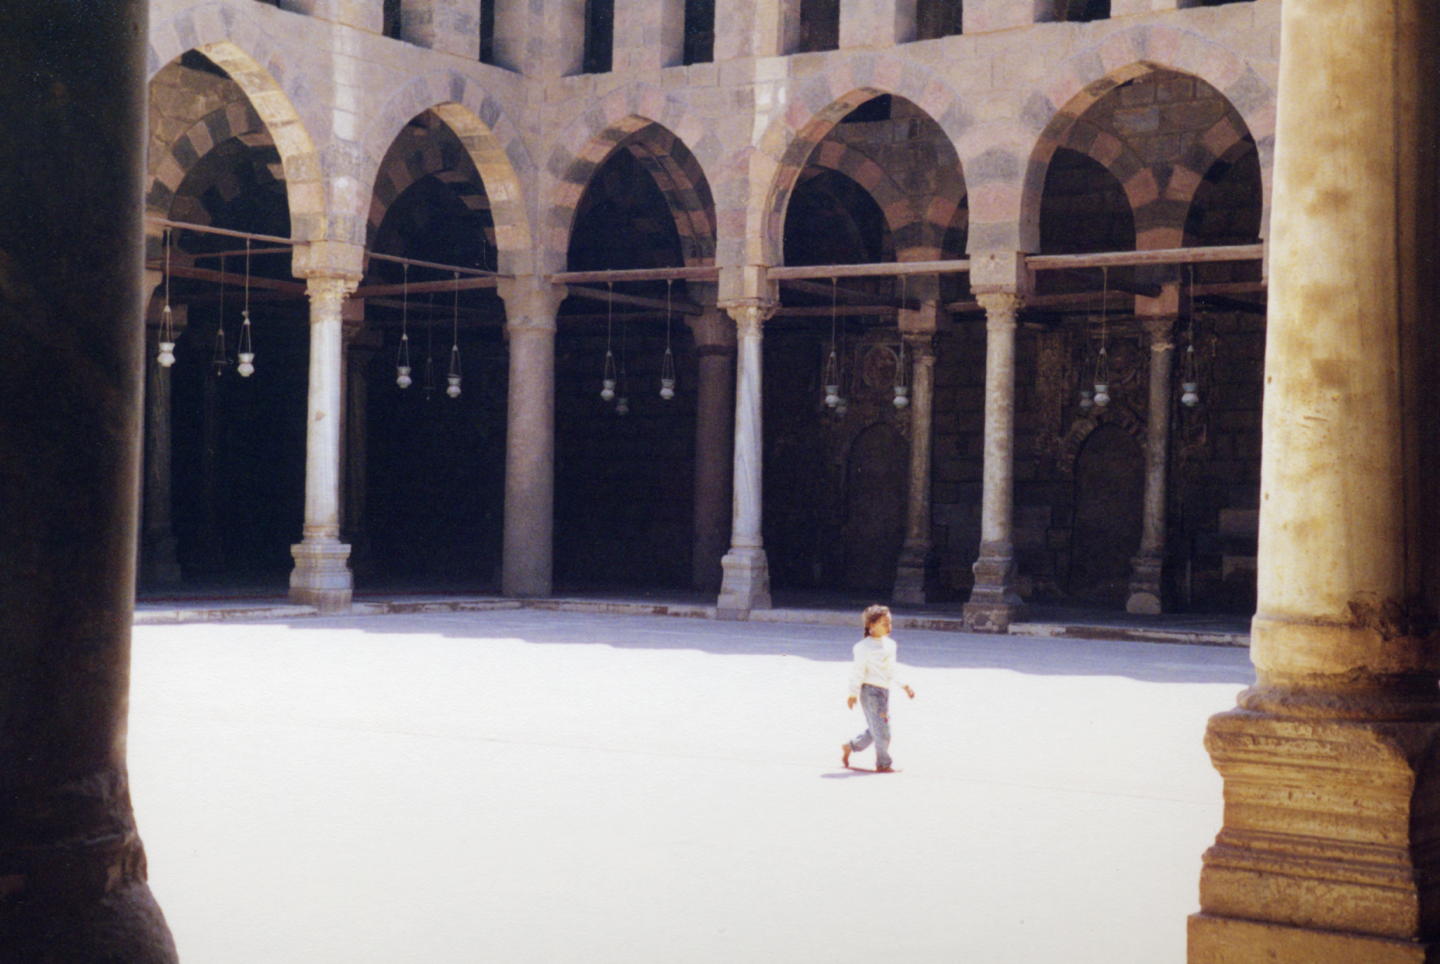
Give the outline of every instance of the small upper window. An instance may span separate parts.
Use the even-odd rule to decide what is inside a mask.
[[[384,0],[382,30],[384,36],[399,39],[402,34],[402,9],[401,0]]]
[[[585,36],[583,73],[602,73],[612,71],[614,23],[614,0],[586,0],[585,11]]]
[[[796,52],[805,52],[831,50],[837,49],[839,45],[839,23],[840,19],[839,0],[801,0],[800,7],[799,41]]]
[[[1081,22],[1108,19],[1111,14],[1110,10],[1111,6],[1110,0],[1063,0],[1057,6],[1058,19],[1071,22]]]
[[[916,10],[916,40],[925,40],[961,34],[963,18],[963,0],[918,0]]]
[[[495,64],[495,0],[480,0],[479,15],[479,51],[478,58],[482,63]]]
[[[684,39],[683,64],[689,64],[713,62],[714,53],[715,0],[685,0],[684,15]]]

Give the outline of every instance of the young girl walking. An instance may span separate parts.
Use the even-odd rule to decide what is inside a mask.
[[[876,772],[893,772],[893,762],[889,754],[890,733],[888,711],[889,694],[892,687],[902,688],[911,700],[916,696],[914,690],[897,677],[897,644],[891,636],[892,618],[888,606],[872,605],[863,611],[864,638],[853,647],[853,661],[847,707],[853,709],[858,699],[865,716],[867,728],[861,735],[842,745],[842,764],[849,768],[851,753],[866,750],[873,741],[876,752]]]

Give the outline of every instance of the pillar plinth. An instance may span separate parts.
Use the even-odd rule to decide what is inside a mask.
[[[144,324],[142,198],[145,173],[147,2],[117,0],[103,4],[72,2],[8,5],[0,45],[0,101],[5,104],[6,136],[0,144],[0,269],[5,279],[0,311],[0,642],[0,959],[9,962],[109,962],[174,964],[175,945],[147,883],[147,864],[129,794],[126,741],[141,460]],[[76,177],[77,158],[103,158]]]
[[[1149,384],[1145,450],[1145,476],[1141,543],[1137,555],[1131,559],[1132,569],[1126,606],[1127,612],[1141,614],[1160,614],[1163,610],[1162,578],[1165,549],[1167,481],[1171,409],[1170,395],[1174,350],[1173,317],[1146,318],[1143,323],[1149,342]]]
[[[1435,382],[1440,370],[1436,320],[1436,152],[1440,89],[1433,67],[1438,31],[1430,6],[1418,0],[1365,0],[1339,5],[1318,0],[1285,0],[1282,24],[1265,365],[1257,598],[1251,649],[1257,680],[1234,709],[1210,720],[1205,743],[1226,787],[1223,825],[1200,870],[1200,913],[1189,920],[1189,962],[1430,962],[1440,958],[1440,702],[1437,604],[1440,600],[1440,495],[1432,482],[1440,463]],[[1335,91],[1345,91],[1346,110],[1335,110]]]
[[[930,529],[930,484],[933,413],[933,380],[935,354],[931,329],[903,335],[912,364],[910,418],[910,456],[905,539],[898,557],[896,579],[891,598],[898,603],[922,604],[928,601],[928,591],[932,567]]]
[[[295,565],[290,578],[290,598],[296,602],[314,606],[323,612],[345,611],[350,607],[354,584],[348,564],[350,547],[340,541],[341,438],[344,424],[343,380],[343,301],[357,287],[358,277],[312,274],[306,281],[310,305],[310,352],[307,409],[307,450],[303,541],[291,547]]]
[[[502,281],[498,290],[506,305],[509,364],[504,522],[502,557],[502,593],[517,597],[543,597],[551,595],[553,575],[555,315],[567,292],[563,286],[550,285],[531,275]]]
[[[987,314],[986,386],[981,537],[980,553],[974,567],[974,587],[963,610],[965,626],[972,631],[1006,632],[1022,603],[1016,591],[1013,537],[1013,446],[1016,315],[1023,300],[1017,291],[977,291],[977,297]]]
[[[717,614],[724,618],[746,618],[751,610],[771,608],[768,564],[761,533],[763,503],[762,492],[763,437],[762,414],[762,324],[775,311],[772,303],[728,305],[726,309],[736,323],[737,358],[733,475],[733,503],[731,547],[721,561],[723,572],[721,589],[717,603]]]
[[[735,326],[724,312],[714,309],[689,321],[693,335],[698,367],[694,499],[694,548],[692,558],[692,588],[717,593],[723,582],[722,558],[729,547],[732,504],[736,339]]]

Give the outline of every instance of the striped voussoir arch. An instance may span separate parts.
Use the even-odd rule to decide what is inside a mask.
[[[525,203],[525,183],[537,173],[521,134],[502,109],[500,102],[477,83],[462,74],[446,70],[410,78],[381,107],[360,137],[361,165],[360,180],[373,188],[356,202],[365,205],[363,212],[355,212],[357,244],[373,233],[389,204],[418,177],[433,173],[455,185],[470,177],[451,161],[446,163],[451,174],[428,170],[423,173],[398,173],[387,161],[395,144],[405,138],[409,123],[430,110],[452,131],[480,179],[480,194],[464,193],[466,206],[487,203],[494,223],[492,241],[498,253],[498,270],[509,273],[528,273],[532,235]],[[423,151],[419,166],[439,164],[442,160]]]
[[[388,210],[395,200],[418,181],[430,176],[447,185],[461,203],[471,212],[490,211],[490,203],[483,181],[470,156],[457,139],[437,137],[432,130],[407,126],[395,140],[375,180],[371,201],[367,231],[367,245],[372,244]],[[486,228],[487,242],[492,246],[496,243],[493,223]]]
[[[769,125],[758,146],[772,160],[773,172],[762,211],[763,249],[767,263],[779,263],[785,213],[802,172],[825,143],[836,125],[856,107],[884,93],[907,100],[931,118],[943,133],[952,148],[972,122],[958,95],[941,76],[894,53],[859,52],[849,57],[836,56],[827,72],[804,79],[784,94],[789,107]],[[908,234],[917,233],[926,238],[917,245],[907,238],[906,248],[939,248],[963,195],[964,176],[957,158],[955,177],[950,186],[962,188],[953,198],[940,198],[928,204],[922,218],[926,227],[915,229],[907,218],[902,229]],[[901,247],[901,238],[897,235],[897,249]]]
[[[547,169],[553,180],[544,244],[546,254],[556,271],[565,265],[571,234],[583,196],[594,175],[616,149],[627,149],[653,177],[673,216],[686,266],[714,264],[717,236],[715,205],[707,176],[686,138],[704,138],[704,124],[690,116],[684,105],[657,88],[634,85],[616,90],[571,123],[558,139]]]
[[[148,182],[145,198],[147,214],[157,217],[192,220],[204,213],[196,196],[204,190],[194,185],[186,185],[186,198],[180,198],[182,185],[200,161],[215,149],[232,140],[237,140],[250,148],[269,152],[272,156],[259,159],[275,179],[284,180],[283,161],[261,117],[246,100],[231,102],[211,112],[193,124],[158,156],[149,158]],[[185,203],[184,211],[177,208]]]
[[[1058,66],[1047,89],[1033,93],[1023,108],[1023,120],[1038,136],[1026,169],[1021,197],[1022,237],[1038,240],[1039,209],[1048,166],[1055,151],[1063,146],[1082,150],[1110,168],[1121,181],[1136,213],[1137,246],[1145,249],[1181,244],[1187,205],[1214,161],[1248,137],[1265,156],[1273,148],[1275,91],[1253,66],[1227,47],[1199,34],[1170,27],[1142,26],[1118,31],[1097,45],[1074,54]],[[1100,99],[1127,82],[1160,70],[1193,77],[1212,87],[1228,104],[1227,115],[1197,138],[1181,162],[1160,173],[1130,157],[1111,135],[1086,130],[1084,116]]]
[[[153,19],[148,33],[147,76],[151,79],[190,50],[197,50],[223,70],[244,92],[277,149],[284,171],[291,216],[292,236],[306,240],[325,239],[329,225],[325,204],[326,194],[320,155],[286,84],[305,86],[304,71],[290,69],[291,65],[306,61],[302,52],[285,49],[255,18],[265,15],[263,6],[241,0],[221,0],[182,9],[167,19]]]

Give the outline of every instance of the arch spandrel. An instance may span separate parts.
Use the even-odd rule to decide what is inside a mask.
[[[532,218],[525,183],[537,174],[530,153],[519,133],[495,99],[470,80],[449,70],[412,79],[389,99],[362,133],[360,168],[356,177],[363,189],[356,192],[355,211],[349,212],[358,226],[360,243],[371,220],[372,203],[383,160],[407,123],[427,111],[433,111],[454,134],[474,164],[490,203],[498,251],[498,268],[502,273],[529,274],[532,270]]]

